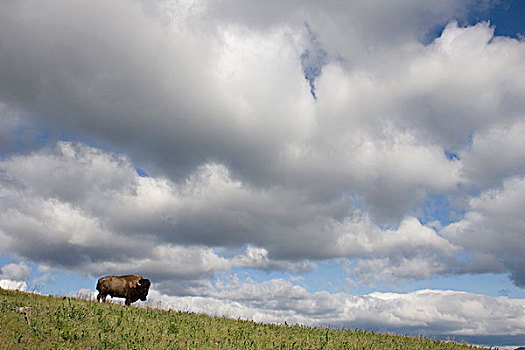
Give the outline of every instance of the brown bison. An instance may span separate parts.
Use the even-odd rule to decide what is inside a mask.
[[[97,296],[97,302],[102,298],[102,302],[105,302],[107,296],[125,298],[125,305],[129,305],[134,302],[140,299],[140,300],[145,301],[151,284],[149,280],[139,275],[125,275],[121,276],[106,276],[99,279],[96,288],[99,292]]]

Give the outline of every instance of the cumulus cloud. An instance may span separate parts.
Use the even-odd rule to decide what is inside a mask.
[[[220,316],[249,319],[257,322],[292,323],[338,327],[342,325],[351,328],[364,328],[385,331],[398,331],[403,329],[405,333],[433,335],[515,335],[524,333],[525,301],[503,297],[491,297],[470,293],[445,290],[424,290],[403,294],[377,292],[361,296],[339,293],[318,292],[310,293],[303,287],[281,279],[275,279],[260,283],[249,281],[241,281],[234,279],[220,285],[207,297],[175,297],[163,294],[153,289],[150,294],[151,303],[160,303],[160,307],[182,310],[190,310]]]
[[[422,128],[427,136],[438,140],[440,144],[449,149],[465,151],[465,155],[469,153],[468,145],[472,136],[484,132],[488,125],[523,120],[523,77],[525,73],[522,67],[515,66],[515,62],[521,60],[525,52],[522,42],[503,37],[494,37],[494,30],[487,21],[470,27],[461,27],[455,22],[451,22],[443,31],[440,37],[428,46],[421,48],[420,54],[413,56],[406,72],[409,93],[406,97],[408,104],[401,106],[405,111],[403,115],[417,126]]]
[[[23,263],[11,263],[0,267],[0,288],[6,289],[19,290],[23,291],[27,290],[27,285],[26,281],[29,281],[31,278],[31,273],[30,269],[26,264],[22,262]]]
[[[4,278],[14,280],[31,280],[31,273],[30,269],[24,262],[16,264],[14,263],[4,265],[0,269],[0,278]]]
[[[501,185],[501,179],[516,176],[522,176],[525,172],[523,161],[521,161],[525,155],[525,142],[522,136],[525,132],[525,120],[522,118],[512,122],[501,122],[495,123],[475,134],[472,139],[472,144],[466,149],[459,154],[465,165],[464,170],[473,185],[482,188],[490,187]]]
[[[343,63],[355,61],[351,53],[364,50],[341,51],[346,45],[332,43],[339,35],[322,35],[323,27],[363,36],[377,26],[354,28],[356,22],[344,16],[359,16],[385,27],[367,39],[381,46],[388,42],[382,35],[396,35],[407,40],[400,32],[417,29],[408,25],[416,13],[427,13],[433,23],[442,21],[462,7],[453,1],[430,6],[418,1],[407,1],[402,4],[390,3],[384,5],[356,4],[354,9],[334,3],[321,12],[322,23],[304,25],[318,10],[313,4],[276,6],[273,10],[281,13],[280,20],[272,24],[273,15],[265,17],[263,29],[253,30],[244,19],[245,10],[260,14],[269,9],[266,5],[229,2],[220,5],[200,2],[162,7],[170,19],[167,24],[151,13],[148,6],[129,2],[84,7],[77,4],[59,10],[51,3],[35,20],[45,28],[36,33],[26,23],[28,14],[15,3],[3,4],[14,21],[6,21],[3,29],[5,46],[13,49],[6,52],[4,98],[10,105],[42,115],[53,125],[59,124],[125,149],[137,160],[172,176],[186,175],[208,159],[219,160],[244,180],[260,184],[284,182],[286,186],[303,184],[303,190],[309,190],[322,178],[331,183],[322,195],[332,195],[346,188],[367,192],[371,210],[382,218],[397,219],[414,203],[405,192],[421,191],[415,199],[421,199],[426,191],[453,187],[457,180],[456,167],[447,163],[442,147],[418,138],[417,129],[407,129],[405,123],[385,123],[386,118],[418,117],[420,111],[397,111],[399,99],[414,95],[411,89],[399,97],[399,87],[415,85],[433,66],[427,66],[413,77],[414,82],[403,84],[406,77],[386,72],[406,74],[413,61],[403,56],[426,55],[422,44],[401,49],[401,54],[371,66],[372,51],[350,67]],[[312,51],[312,35],[316,35],[315,46],[326,46],[330,57],[335,57],[316,78],[316,93],[323,96],[317,106],[310,95],[300,58],[306,52],[323,52],[318,48]],[[126,10],[128,21],[115,21],[110,15]],[[24,40],[11,41],[13,30],[20,35],[20,26],[24,27]],[[25,61],[38,56],[38,62],[22,62],[13,55],[22,51]],[[42,43],[54,44],[56,51],[43,50]],[[403,205],[385,202],[386,198],[398,198]],[[414,175],[408,179],[390,176],[394,173]],[[405,24],[396,30],[389,27],[399,21]],[[74,27],[75,32],[63,31],[63,27]],[[421,167],[416,162],[427,159],[428,163]],[[127,35],[135,40],[120,40]],[[335,20],[340,27],[328,25]],[[46,70],[38,69],[47,61]],[[28,73],[28,65],[37,71]],[[18,67],[26,73],[17,75]],[[387,190],[389,195],[378,199]]]
[[[514,177],[506,180],[501,187],[490,189],[483,192],[479,197],[475,197],[470,200],[470,208],[462,220],[449,225],[442,230],[444,236],[462,246],[465,250],[474,254],[474,258],[489,260],[494,265],[505,266],[506,270],[510,272],[512,278],[518,286],[525,286],[525,278],[523,274],[525,263],[523,256],[523,233],[525,229],[522,209],[525,204],[525,179],[521,177]]]
[[[312,269],[316,260],[339,258],[362,258],[403,259],[407,265],[412,261],[431,256],[451,257],[457,248],[413,217],[407,218],[396,229],[381,229],[363,212],[353,207],[350,200],[339,199],[332,203],[310,203],[293,191],[255,188],[233,179],[227,168],[213,162],[201,167],[182,182],[176,183],[166,178],[144,177],[139,175],[126,157],[109,153],[81,144],[61,142],[54,148],[36,152],[26,156],[15,156],[0,162],[2,195],[0,221],[3,249],[36,263],[84,271],[96,276],[112,270],[115,274],[137,269],[160,280],[177,279],[213,279],[214,273],[235,267],[300,272]],[[420,278],[430,276],[432,271],[423,274],[402,268],[398,274],[388,274],[389,278]],[[365,270],[361,266],[355,273],[363,275]]]
[[[0,288],[7,289],[24,291],[28,288],[26,282],[22,281],[17,281],[5,279],[0,279]]]

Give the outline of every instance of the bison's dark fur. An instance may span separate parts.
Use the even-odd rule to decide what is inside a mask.
[[[145,301],[151,284],[149,280],[139,275],[125,275],[123,276],[107,276],[99,279],[96,287],[99,292],[97,299],[99,302],[101,298],[104,303],[107,296],[125,298],[125,304],[128,305],[140,299],[140,300]]]

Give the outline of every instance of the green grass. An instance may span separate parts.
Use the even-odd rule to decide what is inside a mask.
[[[474,348],[467,345],[399,335],[385,335],[362,331],[304,327],[296,325],[281,325],[257,323],[249,321],[212,317],[198,314],[149,308],[128,307],[110,303],[101,304],[91,301],[66,297],[43,296],[35,294],[0,289],[0,348],[5,349],[404,349],[465,349]]]

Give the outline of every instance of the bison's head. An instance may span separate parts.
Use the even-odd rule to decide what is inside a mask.
[[[145,301],[148,294],[151,283],[148,279],[141,279],[136,282],[136,283],[135,287],[138,295],[141,301]]]

